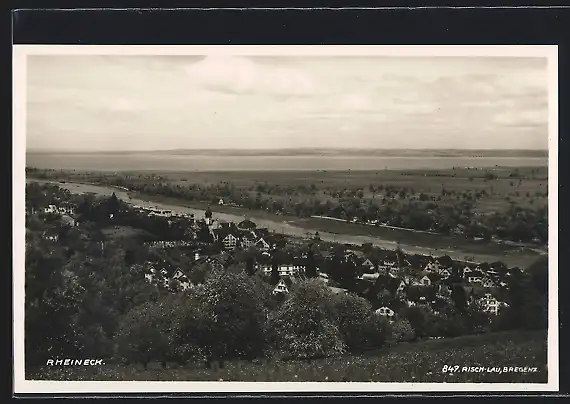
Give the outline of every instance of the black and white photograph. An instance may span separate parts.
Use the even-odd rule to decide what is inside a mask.
[[[14,228],[15,380],[24,391],[84,391],[86,381],[112,386],[112,391],[413,391],[542,391],[558,389],[557,178],[557,46],[46,46],[14,46]]]

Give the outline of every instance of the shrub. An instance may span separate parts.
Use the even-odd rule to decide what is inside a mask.
[[[391,327],[391,336],[394,341],[399,342],[408,342],[413,340],[415,336],[414,330],[412,326],[408,320],[403,318],[394,322]]]

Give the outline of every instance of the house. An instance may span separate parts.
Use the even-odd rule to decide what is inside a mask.
[[[493,296],[489,293],[486,293],[483,297],[479,299],[478,303],[482,308],[484,312],[494,315],[497,315],[501,307],[508,307],[508,304],[499,301]]]
[[[381,275],[378,273],[365,273],[358,277],[358,279],[370,281],[375,281]]]
[[[393,310],[387,307],[381,307],[376,310],[375,311],[376,314],[386,317],[390,319],[394,317],[395,313]]]
[[[386,269],[393,268],[398,266],[398,258],[396,254],[395,253],[393,254],[389,254],[382,262],[382,266]]]
[[[224,205],[224,201],[221,197],[218,202],[219,205]]]
[[[305,266],[301,264],[298,261],[290,264],[285,264],[279,265],[278,271],[279,271],[280,276],[295,276],[305,270]]]
[[[450,256],[446,255],[443,256],[438,258],[436,262],[438,263],[440,269],[443,268],[451,268],[453,264],[454,261],[453,260]]]
[[[243,230],[254,230],[257,226],[255,223],[248,219],[246,219],[237,224],[238,229]]]
[[[478,265],[477,266],[475,269],[475,271],[482,272],[482,273],[486,273],[491,269],[489,264],[485,262]]]
[[[438,260],[437,259],[435,260],[430,260],[424,267],[424,271],[429,272],[439,272],[440,264]]]
[[[468,284],[481,284],[486,275],[479,271],[471,271],[471,272],[465,275],[464,276],[465,281],[466,280]]]
[[[402,280],[398,285],[398,288],[396,290],[396,294],[398,295],[402,294],[405,290],[407,285],[406,285],[405,281]]]
[[[272,246],[264,239],[266,238],[261,237],[254,245],[262,251],[268,251],[270,250]]]
[[[173,279],[178,279],[186,276],[184,274],[180,269],[181,268],[177,268],[177,269],[174,275],[173,274]]]
[[[281,278],[277,284],[275,286],[272,293],[275,294],[281,293],[288,294],[290,290],[293,283],[292,279],[288,278]]]
[[[466,275],[471,273],[472,271],[473,273],[473,269],[469,266],[465,266],[463,269],[463,276],[467,276]]]
[[[375,271],[376,269],[376,265],[372,262],[370,258],[366,258],[362,263],[361,266],[371,271]]]
[[[420,279],[420,284],[424,286],[430,286],[431,284],[431,279],[426,275]]]
[[[484,277],[481,283],[483,287],[490,288],[496,287],[496,285],[494,281],[489,277]]]
[[[230,233],[229,232],[222,240],[223,245],[226,250],[235,249],[238,244],[239,240],[236,236]]]
[[[249,231],[247,232],[243,232],[241,236],[241,243],[242,247],[246,248],[250,248],[256,244],[256,241],[255,234]]]
[[[439,273],[442,279],[447,279],[452,276],[450,269],[446,268],[442,268]]]
[[[428,273],[428,274],[421,278],[420,281],[420,285],[423,286],[430,286],[436,283],[440,278],[440,276],[436,273]]]
[[[213,230],[214,240],[223,244],[223,247],[227,250],[235,249],[238,245],[240,241],[238,232],[234,228],[230,227],[223,227]]]

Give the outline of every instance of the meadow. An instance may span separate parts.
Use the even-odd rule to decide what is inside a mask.
[[[410,197],[414,194],[424,193],[431,197],[441,195],[442,188],[455,194],[448,200],[458,199],[466,193],[486,192],[487,196],[476,203],[476,211],[483,213],[507,209],[511,200],[519,206],[530,207],[544,206],[547,202],[548,178],[548,167],[494,167],[492,168],[458,168],[439,170],[381,170],[353,171],[349,170],[339,171],[320,170],[312,171],[247,171],[225,172],[161,172],[157,174],[171,183],[177,185],[201,184],[206,185],[231,184],[238,189],[248,190],[252,194],[268,194],[264,189],[268,186],[281,190],[293,189],[293,192],[285,192],[281,195],[271,192],[273,199],[304,199],[308,193],[320,201],[336,199],[331,193],[339,190],[361,192],[357,196],[362,199],[380,199],[386,195],[384,191],[388,186],[398,190],[407,189],[406,197]],[[489,174],[497,177],[492,181],[485,177]],[[377,188],[383,185],[383,191]]]
[[[359,355],[352,355],[307,361],[300,360],[292,361],[227,361],[222,368],[207,368],[202,365],[190,365],[182,366],[171,364],[164,370],[159,364],[152,364],[145,370],[140,366],[108,363],[99,367],[43,367],[27,373],[27,379],[42,380],[157,381],[243,381],[276,382],[292,381],[297,382],[311,381],[324,382],[436,382],[459,383],[547,383],[547,340],[544,332],[527,331],[523,332],[505,332],[399,344]],[[444,365],[474,367],[536,367],[538,371],[525,373],[515,372],[485,372],[469,373],[460,371],[453,373],[443,371]]]

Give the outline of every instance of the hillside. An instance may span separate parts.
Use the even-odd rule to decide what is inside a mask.
[[[545,332],[513,332],[461,337],[442,340],[430,340],[414,343],[403,343],[371,353],[311,361],[259,362],[234,361],[226,363],[223,369],[211,370],[201,366],[187,367],[170,367],[164,371],[157,363],[145,370],[141,367],[110,364],[100,367],[82,367],[46,368],[38,369],[28,376],[35,379],[52,380],[82,380],[127,381],[140,380],[199,381],[258,381],[262,382],[305,381],[327,381],[334,382],[351,381],[396,382],[457,382],[517,383],[522,382],[547,383],[547,369],[546,364],[547,342]],[[492,372],[442,372],[444,365],[499,367],[536,367],[538,371],[529,373],[511,372],[504,373]]]

